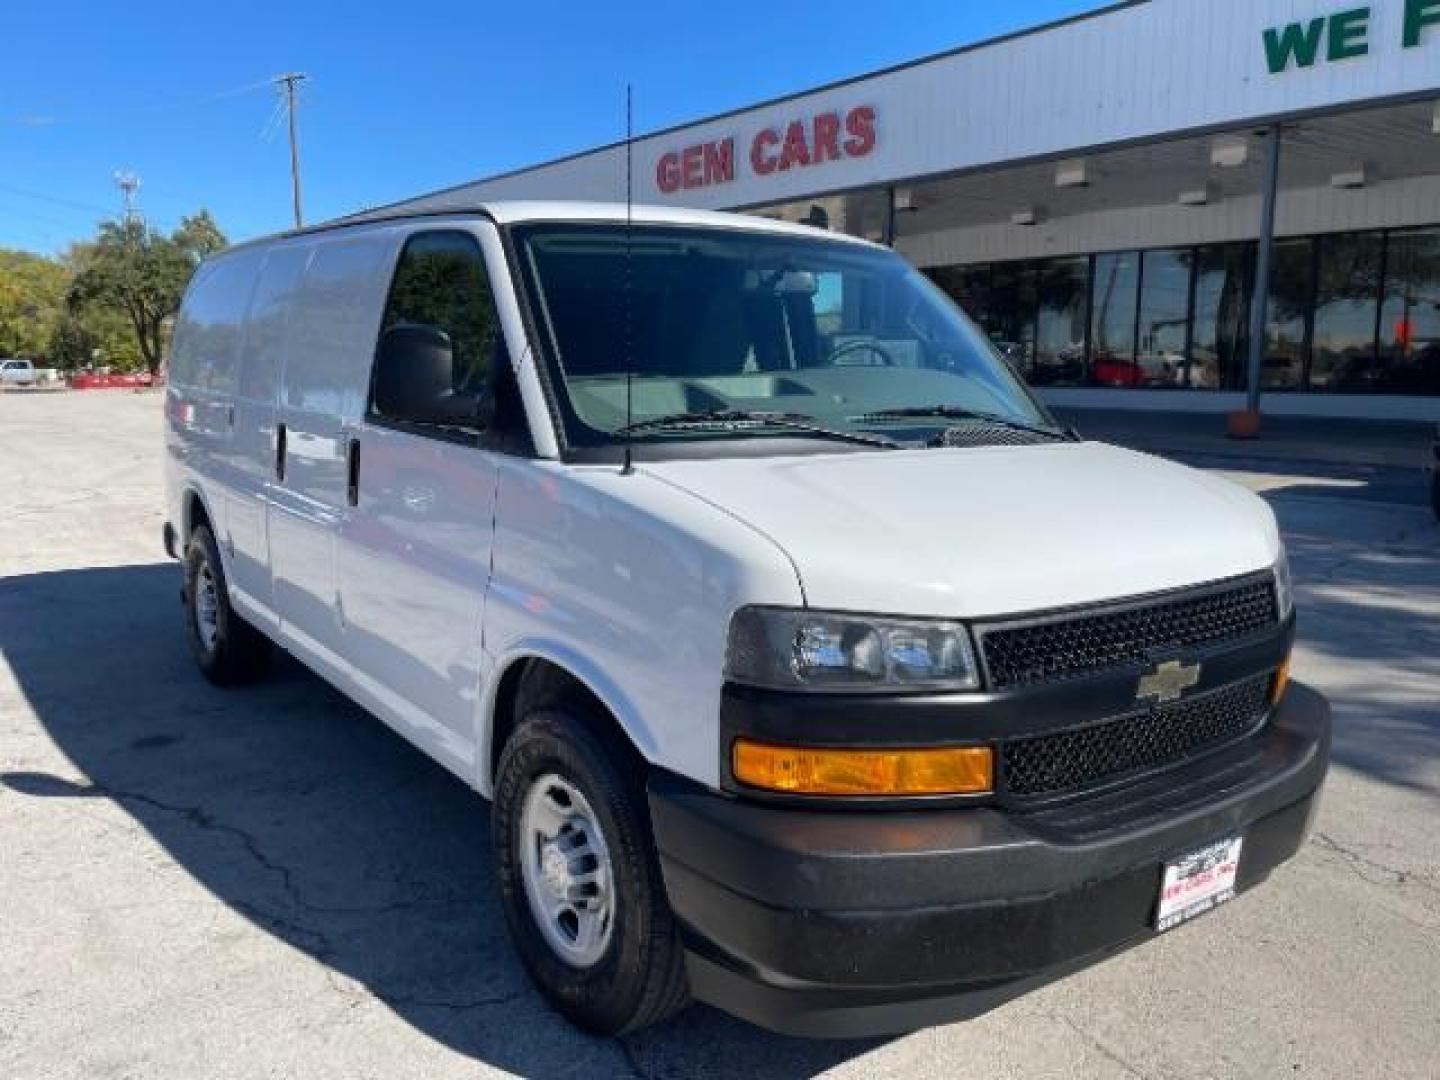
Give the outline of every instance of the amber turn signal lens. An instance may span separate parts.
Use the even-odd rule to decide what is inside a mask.
[[[986,793],[993,789],[993,752],[987,747],[912,749],[841,749],[786,747],[753,742],[742,738],[735,741],[732,753],[733,772],[738,781],[751,787],[790,794],[853,796],[927,796]]]
[[[1284,696],[1289,683],[1290,675],[1291,658],[1288,653],[1276,672],[1272,686],[1271,699],[1272,705],[1278,705]]]

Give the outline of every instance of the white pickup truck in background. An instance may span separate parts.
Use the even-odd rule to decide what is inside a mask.
[[[30,360],[16,359],[0,360],[0,386],[33,386],[52,385],[59,382],[59,372],[52,368],[37,368]]]

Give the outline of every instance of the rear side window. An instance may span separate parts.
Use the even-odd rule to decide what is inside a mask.
[[[245,316],[258,269],[259,257],[253,250],[229,255],[201,267],[188,293],[176,326],[171,359],[172,380],[180,384],[224,394],[235,392]]]
[[[364,412],[369,373],[386,282],[386,270],[393,256],[393,239],[387,231],[368,230],[354,235],[346,233],[317,240],[300,285],[288,303],[287,326],[283,336],[284,350],[282,404],[286,409],[343,418],[359,418]]]
[[[239,384],[239,398],[273,404],[278,400],[280,377],[289,325],[289,316],[311,252],[307,245],[273,248],[266,256],[251,303]]]
[[[473,392],[484,388],[490,380],[500,335],[497,313],[481,250],[473,235],[456,231],[437,231],[414,235],[405,245],[397,267],[381,327],[382,333],[397,325],[426,325],[442,330],[450,337],[454,360],[454,386],[457,391]]]

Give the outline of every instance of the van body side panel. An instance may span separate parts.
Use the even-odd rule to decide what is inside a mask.
[[[474,722],[483,683],[482,620],[491,567],[498,454],[480,448],[478,440],[453,439],[421,429],[401,429],[368,416],[352,434],[358,456],[357,505],[346,508],[337,549],[340,591],[346,618],[345,659],[382,705],[382,715],[416,744],[468,780],[475,775],[476,731]],[[483,245],[496,234],[488,222],[433,222],[407,233],[403,240],[466,233],[476,240],[468,255],[485,263],[486,292],[452,288],[441,311],[430,312],[428,303],[411,289],[400,302],[402,321],[425,322],[439,314],[451,316],[469,300],[478,302],[508,275],[498,244]],[[390,289],[405,271],[406,246],[398,242]]]
[[[232,552],[229,580],[233,602],[250,621],[274,635],[279,629],[279,616],[274,604],[270,565],[269,510],[278,485],[275,468],[276,430],[284,352],[293,304],[311,253],[311,245],[298,243],[268,248],[250,303],[234,406],[233,477],[227,500],[227,527]]]
[[[317,663],[343,671],[343,615],[337,577],[336,544],[346,505],[347,481],[345,452],[348,434],[362,417],[394,238],[390,229],[315,241],[315,250],[289,314],[279,416],[286,433],[286,471],[269,507],[270,546],[274,597],[285,642]]]
[[[485,610],[485,644],[499,671],[521,656],[539,656],[559,663],[607,704],[640,752],[651,762],[713,787],[719,783],[719,709],[730,613],[749,603],[803,604],[798,578],[786,555],[764,535],[715,508],[641,472],[625,476],[612,467],[581,467],[507,458],[500,461],[493,575]],[[481,741],[481,763],[489,763],[488,726]],[[476,785],[488,794],[492,778],[482,773]]]
[[[236,485],[236,458],[233,437],[233,412],[245,327],[245,317],[262,253],[251,249],[207,261],[196,273],[176,321],[167,398],[172,437],[171,479],[176,527],[183,526],[181,503],[186,490],[193,489],[201,495],[228,569],[231,554],[227,526],[227,493]]]
[[[476,448],[367,424],[360,438],[360,502],[343,516],[339,545],[339,578],[346,619],[345,660],[374,682],[392,717],[413,741],[463,775],[472,776],[475,750],[474,716],[481,683],[481,619],[489,573],[496,476],[495,456]]]

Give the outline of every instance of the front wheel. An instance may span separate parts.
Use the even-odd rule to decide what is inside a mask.
[[[525,717],[504,749],[498,770],[491,833],[503,907],[512,939],[529,974],[550,1003],[577,1026],[598,1034],[615,1035],[653,1025],[682,1008],[689,1001],[682,949],[666,897],[650,832],[643,783],[629,753],[596,733],[604,728],[581,711],[564,706],[536,709]]]

